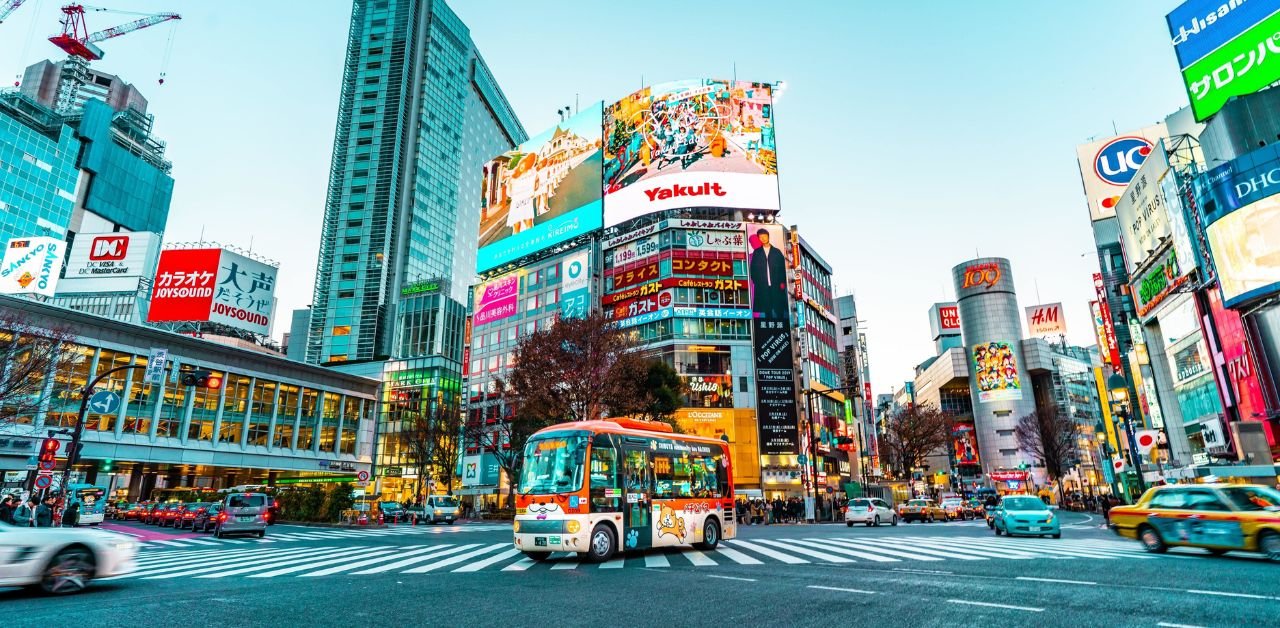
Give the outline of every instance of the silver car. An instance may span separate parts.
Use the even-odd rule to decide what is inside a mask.
[[[899,523],[897,514],[884,500],[877,498],[857,498],[849,501],[845,514],[845,521],[847,526],[851,527],[856,523],[862,523],[868,526],[878,526],[882,523],[888,523],[895,526]]]
[[[217,519],[213,534],[217,538],[234,534],[254,534],[260,538],[264,537],[268,523],[267,515],[272,498],[263,493],[230,493],[222,501],[223,508]]]

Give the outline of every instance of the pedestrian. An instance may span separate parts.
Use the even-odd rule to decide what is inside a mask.
[[[13,519],[14,505],[13,500],[15,499],[10,495],[5,495],[1,501],[0,499],[0,522],[12,525],[14,523]]]
[[[48,497],[36,507],[34,511],[34,527],[51,527],[53,522],[53,509],[52,507],[53,497]]]
[[[73,502],[66,510],[63,515],[62,522],[62,527],[77,527],[80,517],[80,506],[79,502]]]
[[[12,516],[14,521],[14,525],[21,527],[28,527],[32,526],[37,500],[34,496],[29,498],[27,502],[21,503],[15,510]]]

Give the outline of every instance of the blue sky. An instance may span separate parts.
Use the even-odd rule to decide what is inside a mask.
[[[1071,341],[1093,344],[1088,311],[1096,262],[1073,147],[1093,137],[1144,126],[1187,104],[1163,19],[1177,1],[969,2],[665,2],[454,0],[450,6],[462,17],[527,129],[535,133],[558,122],[562,106],[615,100],[645,84],[708,75],[788,83],[776,109],[783,216],[835,267],[838,291],[856,293],[869,338],[875,392],[884,392],[910,378],[913,366],[933,354],[926,313],[931,303],[953,297],[949,269],[977,254],[1010,257],[1021,304],[1064,301]],[[157,85],[170,29],[162,26],[102,43],[108,55],[96,66],[133,82],[149,97],[158,135],[167,141],[177,183],[166,241],[209,239],[252,249],[281,262],[277,337],[290,309],[310,303],[350,4],[339,0],[226,1],[114,0],[110,6],[131,11],[180,11],[165,86]],[[25,65],[60,53],[43,39],[57,30],[58,1],[30,0],[0,27],[0,85],[9,85]],[[92,31],[131,20],[129,16],[92,13],[87,18]]]

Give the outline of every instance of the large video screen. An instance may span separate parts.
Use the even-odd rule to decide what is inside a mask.
[[[603,106],[602,102],[591,105],[558,125],[543,132],[486,164],[483,171],[477,272],[483,272],[599,228],[602,220],[601,145],[601,121]]]
[[[1280,196],[1271,196],[1228,213],[1208,226],[1206,232],[1225,302],[1230,307],[1280,292]]]
[[[767,210],[779,210],[772,88],[767,83],[705,79],[693,79],[646,87],[613,104],[604,111],[604,226],[612,226],[656,211],[688,207],[719,207]]]

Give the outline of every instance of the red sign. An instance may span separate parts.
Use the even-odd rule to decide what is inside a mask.
[[[991,480],[1000,481],[1006,482],[1011,481],[1027,481],[1029,474],[1027,471],[1016,470],[1018,471],[995,471],[990,473]]]
[[[962,289],[966,289],[985,285],[988,289],[1000,281],[1002,274],[1000,267],[996,262],[990,262],[966,267],[965,272],[965,276]]]
[[[732,260],[722,259],[697,259],[674,255],[671,261],[673,274],[692,274],[701,275],[732,276],[734,272],[734,264]]]
[[[93,239],[89,254],[89,261],[119,261],[125,258],[128,250],[129,242],[129,236],[125,235],[117,236],[100,236]]]
[[[213,300],[221,250],[222,249],[175,249],[162,251],[159,258],[147,320],[151,322],[208,322]]]
[[[940,328],[944,330],[955,330],[960,329],[960,323],[958,310],[958,306],[948,306],[939,308],[939,319]]]
[[[1241,317],[1236,311],[1224,308],[1219,290],[1211,289],[1206,291],[1210,311],[1220,344],[1221,359],[1225,368],[1225,376],[1229,383],[1241,420],[1258,420],[1268,415],[1262,386],[1256,371],[1256,365],[1251,353],[1251,346]],[[1275,446],[1276,435],[1271,428],[1271,423],[1263,420],[1269,445]]]
[[[655,281],[621,291],[606,295],[601,299],[604,305],[620,303],[634,298],[656,294],[664,289],[673,287],[724,290],[744,290],[748,284],[745,280],[700,278],[666,278],[659,281]]]
[[[612,311],[612,319],[621,319],[644,314],[663,308],[670,307],[673,303],[673,297],[671,291],[667,290],[657,294],[631,300],[626,303],[615,305]]]
[[[659,274],[659,262],[653,262],[640,267],[618,272],[612,275],[613,281],[613,289],[619,289],[657,278]]]
[[[1123,373],[1123,364],[1115,332],[1115,328],[1107,298],[1107,290],[1101,273],[1094,273],[1093,276],[1100,314],[1110,352],[1109,361],[1114,373]],[[1104,361],[1108,361],[1108,357],[1104,356]]]

